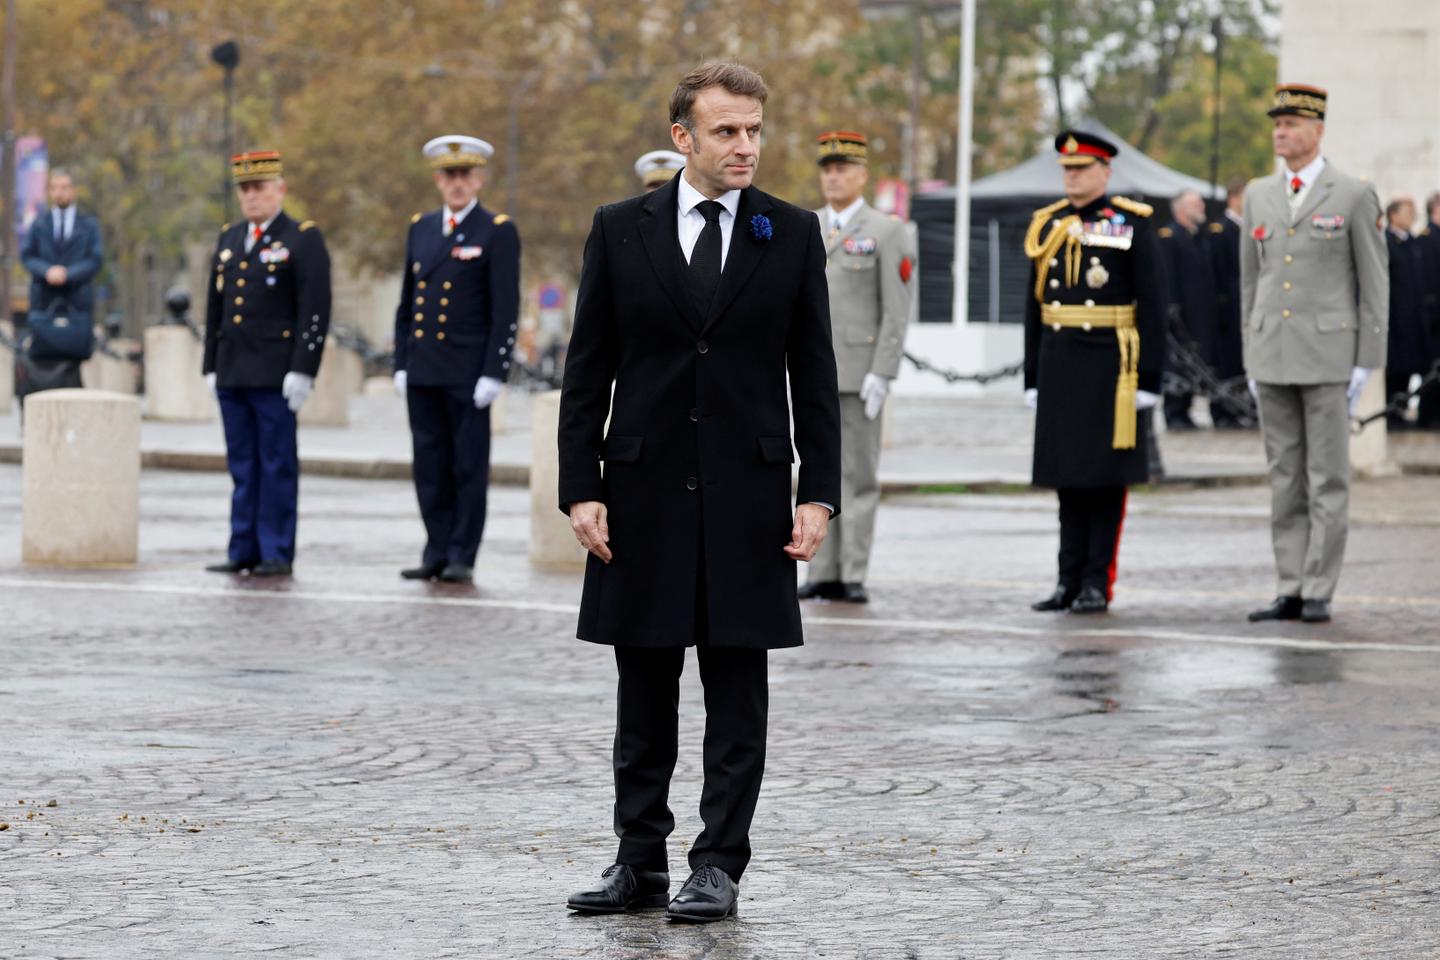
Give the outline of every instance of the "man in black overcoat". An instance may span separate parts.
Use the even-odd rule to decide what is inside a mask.
[[[1424,298],[1425,284],[1424,241],[1413,234],[1416,217],[1414,201],[1407,197],[1393,199],[1386,207],[1386,239],[1390,282],[1389,293],[1389,333],[1385,374],[1387,401],[1399,394],[1408,392],[1411,378],[1428,370],[1433,352]],[[1389,430],[1406,430],[1411,423],[1397,412],[1386,416]]]
[[[598,914],[666,903],[672,920],[702,922],[734,916],[740,880],[751,854],[749,831],[763,775],[768,702],[767,650],[802,644],[795,561],[811,559],[840,503],[840,415],[822,241],[815,215],[753,188],[766,88],[759,75],[736,63],[707,63],[683,78],[671,99],[672,140],[687,161],[683,171],[657,191],[598,209],[587,243],[564,379],[559,424],[559,504],[588,553],[578,638],[614,647],[619,676],[617,729],[614,747],[616,859],[597,886],[570,897],[570,908]],[[689,851],[690,877],[670,900],[665,840],[675,825],[666,797],[677,756],[677,696],[686,647],[695,647],[705,693],[704,786],[699,809],[705,827]],[[799,449],[798,489],[792,506],[792,465]]]
[[[1079,131],[1063,131],[1056,139],[1067,197],[1036,211],[1025,239],[1025,253],[1032,261],[1025,327],[1025,383],[1027,402],[1036,408],[1032,483],[1058,491],[1060,524],[1059,581],[1052,595],[1032,606],[1037,611],[1104,612],[1111,601],[1128,486],[1148,480],[1146,412],[1157,404],[1165,355],[1166,281],[1149,205],[1107,194],[1111,160],[1119,148],[1102,138]]]
[[[1212,360],[1215,374],[1222,382],[1244,377],[1240,292],[1240,245],[1243,228],[1243,198],[1247,181],[1242,177],[1234,177],[1227,184],[1226,208],[1221,218],[1209,225],[1208,247],[1210,264],[1214,275],[1215,315]],[[1243,426],[1242,411],[1228,405],[1217,397],[1211,397],[1210,406],[1211,420],[1217,428],[1237,428]]]

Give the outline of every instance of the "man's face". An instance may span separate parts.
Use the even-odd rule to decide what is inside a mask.
[[[1431,203],[1427,209],[1427,222],[1433,227],[1440,227],[1440,203]]]
[[[820,185],[822,194],[827,204],[838,210],[843,210],[859,199],[868,180],[868,167],[863,164],[842,160],[829,160],[820,166]]]
[[[763,106],[758,99],[732,94],[718,86],[705,89],[697,95],[691,113],[695,133],[678,123],[672,125],[672,138],[677,150],[687,157],[685,175],[693,187],[712,199],[732,190],[746,188],[752,184],[760,155]]]
[[[461,210],[477,198],[484,184],[484,173],[481,167],[465,167],[461,168],[448,168],[434,171],[433,179],[439,190],[446,205],[452,210]]]
[[[1103,195],[1108,185],[1111,169],[1108,164],[1097,162],[1081,166],[1062,166],[1065,195],[1074,205],[1083,206]]]
[[[1176,199],[1172,208],[1177,220],[1184,226],[1193,230],[1205,222],[1206,216],[1203,199],[1197,194],[1192,192],[1187,192]]]
[[[1243,213],[1243,209],[1244,195],[1242,190],[1228,194],[1227,199],[1227,206],[1229,210],[1237,214]]]
[[[247,221],[258,225],[274,218],[280,212],[287,189],[284,181],[278,179],[242,183],[237,185],[237,193],[242,214]]]
[[[75,197],[75,190],[72,180],[68,175],[60,174],[50,178],[48,188],[49,201],[52,207],[65,208],[73,204]]]
[[[1324,123],[1316,119],[1289,115],[1282,115],[1274,118],[1272,137],[1275,153],[1282,158],[1288,160],[1302,160],[1307,161],[1317,153],[1324,128]]]
[[[1399,205],[1390,216],[1390,226],[1398,230],[1409,232],[1413,229],[1416,217],[1415,206],[1411,203],[1407,202]]]

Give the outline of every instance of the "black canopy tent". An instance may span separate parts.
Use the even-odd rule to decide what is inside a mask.
[[[1010,169],[973,181],[971,195],[968,319],[975,322],[1018,323],[1022,321],[1029,264],[1023,253],[1023,238],[1034,210],[1063,196],[1061,175],[1054,150],[1048,147],[1039,154]],[[953,284],[950,268],[954,255],[955,190],[954,186],[918,194],[910,211],[917,226],[920,264],[919,321],[949,324],[952,314]],[[1165,204],[1183,191],[1194,190],[1210,200],[1220,198],[1206,181],[1177,172],[1125,144],[1119,136],[1098,121],[1084,121],[1075,128],[1097,134],[1121,146],[1120,153],[1113,159],[1110,192],[1156,205],[1158,217],[1166,218]]]

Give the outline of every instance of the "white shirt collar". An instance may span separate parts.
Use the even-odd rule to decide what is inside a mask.
[[[1409,232],[1392,227],[1387,228],[1398,240],[1405,241],[1409,240],[1411,236]]]
[[[838,212],[834,211],[833,207],[827,207],[827,215],[829,216],[831,225],[836,225],[843,230],[849,223],[855,214],[859,212],[866,204],[863,195],[844,209]]]
[[[259,226],[261,235],[267,232],[278,214],[262,222]],[[253,222],[247,222],[247,237],[253,237],[254,233],[254,226]]]
[[[461,222],[475,209],[478,204],[478,198],[473,200],[458,212],[452,213],[447,205],[442,208],[442,225],[448,225],[449,218],[453,217],[457,225]]]
[[[692,186],[682,174],[679,178],[678,208],[681,216],[688,216],[700,202],[709,199]],[[732,219],[737,215],[740,193],[739,189],[729,191],[716,199],[730,215]]]
[[[1316,158],[1299,171],[1290,171],[1287,164],[1285,168],[1286,182],[1287,186],[1293,178],[1298,177],[1302,182],[1302,190],[1306,190],[1313,184],[1325,167],[1325,160],[1323,156],[1318,154]]]
[[[1232,222],[1239,226],[1244,226],[1243,216],[1231,209],[1227,206],[1225,210],[1225,216]]]

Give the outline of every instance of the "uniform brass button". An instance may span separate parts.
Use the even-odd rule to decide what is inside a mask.
[[[447,290],[451,289],[452,285],[451,281],[445,281],[443,284],[443,289]]]
[[[438,317],[439,322],[446,322],[446,315],[441,313]]]
[[[1289,263],[1293,262],[1293,256],[1288,254],[1284,258],[1284,263]]]
[[[248,261],[241,261],[238,266],[242,270],[248,269]]]
[[[1091,298],[1084,301],[1085,307],[1089,308],[1095,306],[1095,302]]]
[[[1288,309],[1284,309],[1282,312],[1282,316],[1285,318],[1289,318],[1291,315],[1291,311]]]
[[[1084,331],[1088,332],[1092,330],[1092,324],[1088,322],[1084,322],[1082,326]]]
[[[866,337],[867,343],[873,344],[876,338],[872,335]]]
[[[702,355],[708,354],[709,350],[709,346],[708,342],[702,340],[697,343],[697,352]]]
[[[240,315],[235,315],[233,318],[233,324],[240,325],[243,321],[243,317]]]
[[[291,331],[287,329],[282,332],[282,337],[288,340],[291,336]]]
[[[240,296],[236,296],[234,300],[235,305],[240,306],[244,304],[244,298]]]
[[[423,281],[419,281],[417,285],[419,289],[423,290],[426,289],[427,285],[426,281],[421,280]]]
[[[1054,288],[1058,288],[1060,286],[1060,282],[1058,279],[1052,278],[1049,282],[1050,287]]]
[[[698,488],[698,480],[694,477],[689,477],[686,481],[686,486],[688,490],[693,491]]]
[[[1295,228],[1290,228],[1286,231],[1288,236],[1295,236],[1296,232]]]
[[[1055,332],[1059,332],[1062,328],[1062,324],[1057,322],[1052,325],[1052,328]]]
[[[235,281],[238,287],[244,287],[247,281],[243,278],[239,278]]]
[[[423,313],[418,312],[414,314],[414,320],[419,321],[423,320],[424,316]]]
[[[439,302],[440,306],[448,306],[449,302],[448,298],[444,298],[442,297]]]
[[[414,338],[423,338],[425,332],[421,329],[417,329],[414,333]]]
[[[268,271],[272,273],[276,271],[276,267],[273,263],[268,266]]]
[[[1287,291],[1292,289],[1292,283],[1288,281],[1283,283],[1283,289],[1287,290]]]
[[[423,305],[425,301],[423,296],[417,296],[414,301],[416,305]]]
[[[437,340],[444,340],[446,335],[443,331],[438,332],[436,336]]]

